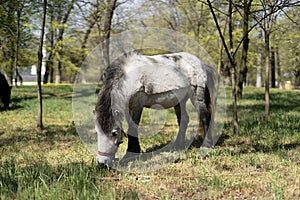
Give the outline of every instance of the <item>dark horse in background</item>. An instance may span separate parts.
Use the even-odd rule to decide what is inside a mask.
[[[9,107],[11,92],[11,88],[13,87],[9,86],[9,85],[6,78],[5,77],[1,72],[0,75],[0,98],[5,108],[8,108]]]
[[[177,137],[174,144],[174,149],[181,149],[185,147],[185,134],[188,127],[189,117],[186,108],[186,102],[190,99],[198,114],[198,120],[202,122],[205,134],[209,137],[205,145],[210,148],[214,143],[211,133],[213,118],[213,112],[217,94],[218,84],[220,79],[215,69],[202,63],[196,56],[185,52],[150,56],[141,55],[134,52],[131,52],[116,59],[106,71],[106,77],[100,91],[94,114],[94,123],[97,134],[98,152],[97,159],[100,164],[109,164],[114,158],[119,145],[123,142],[122,138],[128,136],[128,148],[126,154],[123,159],[132,157],[133,154],[140,153],[140,146],[138,136],[138,126],[140,121],[143,108],[163,109],[174,108],[177,118],[179,129]],[[128,129],[127,134],[123,131],[122,124],[122,119],[125,117],[128,124]]]

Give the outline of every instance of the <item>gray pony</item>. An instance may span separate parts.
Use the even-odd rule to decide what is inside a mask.
[[[186,103],[189,98],[196,109],[197,109],[199,121],[202,121],[204,131],[208,138],[205,146],[210,147],[214,144],[211,134],[214,112],[214,107],[220,78],[215,69],[202,63],[197,57],[191,54],[184,52],[151,56],[147,56],[132,52],[116,59],[106,71],[106,77],[100,91],[94,114],[94,123],[97,134],[98,152],[97,159],[100,164],[110,164],[114,158],[119,145],[123,142],[123,137],[128,137],[128,146],[126,154],[123,158],[128,158],[137,153],[140,153],[140,146],[138,136],[138,127],[143,109],[144,107],[148,108],[167,109],[173,107],[175,111],[179,128],[178,134],[174,144],[174,149],[180,149],[184,148],[185,142],[185,135],[189,121],[189,117],[186,108]],[[125,117],[128,124],[128,130],[126,134],[122,127],[122,119]]]

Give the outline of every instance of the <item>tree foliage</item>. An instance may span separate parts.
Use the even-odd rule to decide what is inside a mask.
[[[270,33],[270,46],[278,48],[281,69],[282,81],[291,80],[295,85],[299,85],[299,72],[297,62],[300,53],[294,50],[299,48],[299,40],[298,36],[299,26],[299,9],[297,1],[270,1],[268,9],[266,9],[267,1],[244,0],[246,1],[233,1],[233,45],[237,66],[239,91],[245,85],[256,85],[256,72],[258,67],[257,60],[259,56],[258,48],[261,42],[260,36],[267,17],[273,12],[275,16],[273,20],[273,29]],[[105,37],[105,15],[110,1],[98,0],[89,1],[81,0],[50,0],[47,7],[46,36],[45,40],[47,53],[46,60],[47,73],[43,83],[55,82],[55,76],[62,76],[57,78],[57,82],[64,81],[73,81],[80,64],[90,49],[101,43]],[[116,2],[116,10],[112,19],[112,34],[129,29],[148,26],[165,27],[188,34],[196,40],[203,46],[219,65],[220,71],[230,85],[230,72],[228,68],[229,61],[226,57],[206,1],[186,0],[176,0],[144,1],[125,0]],[[10,77],[13,73],[13,65],[16,54],[18,12],[21,11],[19,22],[19,57],[17,66],[27,66],[36,64],[36,60],[33,55],[37,48],[37,30],[39,30],[38,16],[41,11],[41,6],[38,1],[19,0],[7,0],[0,3],[0,34],[1,50],[0,48],[1,67]],[[228,27],[228,1],[214,1],[213,6],[225,38],[229,42]],[[266,57],[264,50],[262,57]],[[274,7],[272,11],[270,4]]]
[[[33,42],[34,35],[31,28],[32,28],[33,20],[29,17],[36,11],[36,3],[28,0],[8,0],[6,1],[2,1],[0,5],[0,50],[1,68],[7,73],[10,83],[12,82],[13,70],[17,70],[17,66],[22,66],[30,64],[33,62],[32,56],[34,53],[34,48],[38,47]]]

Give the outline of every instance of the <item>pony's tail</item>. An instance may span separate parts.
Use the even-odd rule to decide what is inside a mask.
[[[215,122],[214,120],[217,97],[218,92],[221,79],[216,69],[207,65],[204,65],[205,70],[207,74],[207,80],[205,88],[205,103],[210,116],[210,122],[205,140],[203,146],[207,147],[211,147],[215,145],[217,141],[217,139],[215,142],[215,135],[214,131],[215,127]]]

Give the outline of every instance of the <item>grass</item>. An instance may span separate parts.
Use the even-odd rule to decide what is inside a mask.
[[[68,85],[62,86],[43,86],[44,98],[44,131],[40,133],[36,127],[37,100],[36,87],[28,86],[13,89],[11,109],[0,111],[0,199],[253,199],[300,199],[300,189],[300,91],[288,91],[276,89],[271,89],[271,122],[264,122],[264,96],[263,89],[251,88],[245,88],[244,97],[238,103],[240,132],[238,136],[232,136],[230,96],[227,96],[228,104],[227,118],[225,122],[223,133],[216,146],[207,157],[198,160],[198,150],[195,145],[184,153],[180,154],[180,158],[157,171],[141,173],[129,173],[98,168],[93,157],[82,143],[76,131],[72,116],[72,86]],[[146,151],[157,148],[165,143],[163,136],[142,139],[142,150]],[[174,135],[176,120],[168,110],[167,115],[170,120],[164,130]],[[144,124],[150,124],[145,113]]]

